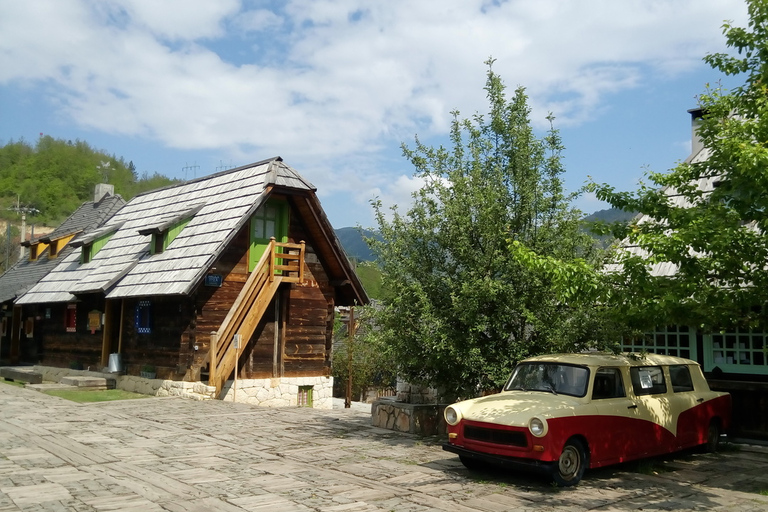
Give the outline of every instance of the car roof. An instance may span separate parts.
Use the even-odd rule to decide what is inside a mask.
[[[643,354],[633,353],[614,354],[599,352],[588,352],[584,353],[554,354],[536,356],[526,359],[520,362],[552,362],[588,366],[636,366],[659,365],[697,365],[698,363],[689,359],[671,356],[647,353]]]

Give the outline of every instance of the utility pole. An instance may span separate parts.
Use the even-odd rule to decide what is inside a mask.
[[[349,310],[348,325],[348,376],[345,403],[345,408],[351,408],[352,394],[353,368],[353,352],[355,329],[354,306],[350,306]]]
[[[17,195],[17,204],[8,208],[8,209],[16,212],[17,213],[21,214],[21,226],[20,243],[23,243],[26,239],[26,214],[28,213],[33,215],[40,212],[35,208],[26,206],[22,207],[20,204],[20,197],[21,196]],[[24,258],[25,254],[25,250],[23,245],[20,245],[19,259]]]

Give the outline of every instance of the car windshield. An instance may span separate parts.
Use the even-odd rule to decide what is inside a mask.
[[[515,390],[532,391],[541,391],[556,394],[562,394],[581,397],[585,396],[589,377],[589,371],[586,367],[544,362],[520,363],[514,370],[506,386],[505,391]]]

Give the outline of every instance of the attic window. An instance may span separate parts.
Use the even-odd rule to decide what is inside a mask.
[[[202,209],[204,205],[199,205],[174,217],[166,218],[155,224],[139,230],[140,235],[151,235],[150,254],[159,254],[164,252],[173,241],[182,231],[192,219],[196,213]]]
[[[57,257],[60,249],[59,244],[59,240],[51,240],[50,244],[49,255],[48,254],[49,259],[52,259]]]
[[[31,261],[36,261],[38,257],[39,245],[40,244],[34,244],[30,246],[29,259]]]
[[[73,247],[82,247],[80,263],[89,263],[96,255],[107,243],[115,232],[124,224],[122,223],[101,228],[88,234],[79,236],[69,244]]]

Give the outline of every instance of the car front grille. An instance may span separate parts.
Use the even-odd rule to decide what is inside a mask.
[[[466,425],[464,426],[464,438],[473,440],[505,445],[523,447],[527,447],[527,440],[526,436],[523,432],[502,430]]]

